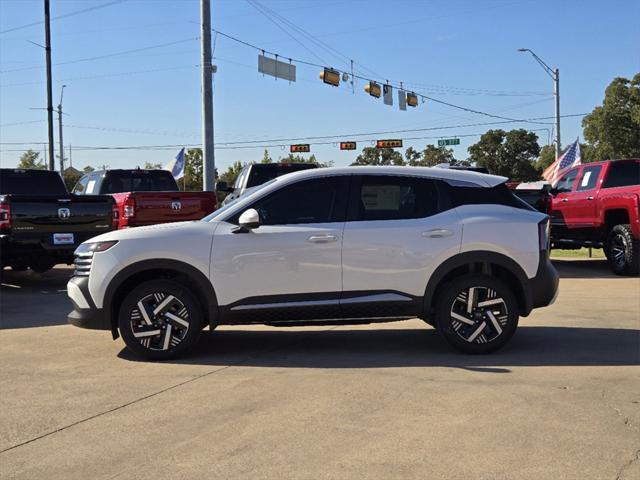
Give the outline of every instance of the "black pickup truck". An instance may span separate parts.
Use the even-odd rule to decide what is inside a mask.
[[[73,253],[76,247],[85,240],[114,228],[114,199],[108,195],[80,196],[69,194],[61,177],[57,172],[44,170],[0,169],[0,256],[2,269],[8,266],[15,270],[24,270],[30,267],[34,272],[43,273],[59,263],[73,264]]]

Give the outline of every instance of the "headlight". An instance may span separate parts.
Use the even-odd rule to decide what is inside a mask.
[[[75,255],[90,254],[97,252],[103,252],[111,248],[119,242],[117,241],[104,241],[101,242],[84,243],[77,247],[75,251]]]

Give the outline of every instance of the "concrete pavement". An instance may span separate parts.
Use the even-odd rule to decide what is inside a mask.
[[[180,361],[153,364],[138,361],[106,332],[85,331],[66,325],[67,301],[63,290],[69,270],[59,268],[43,276],[9,273],[1,290],[0,391],[0,478],[128,479],[195,478],[389,479],[394,478],[447,479],[631,479],[640,477],[640,279],[613,277],[603,261],[568,260],[556,262],[563,278],[558,303],[522,319],[516,336],[504,350],[488,356],[467,356],[451,351],[434,330],[418,320],[379,325],[311,328],[227,327],[204,334],[194,354]]]

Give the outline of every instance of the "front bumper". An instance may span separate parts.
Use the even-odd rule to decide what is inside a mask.
[[[536,276],[528,280],[528,287],[531,297],[532,308],[540,308],[553,304],[558,295],[559,277],[558,273],[549,258],[547,251],[541,251],[539,263]]]
[[[107,310],[96,307],[89,293],[88,286],[88,277],[80,277],[76,276],[71,278],[67,285],[68,294],[74,308],[68,315],[68,322],[73,325],[81,328],[101,330],[112,330],[111,320]]]

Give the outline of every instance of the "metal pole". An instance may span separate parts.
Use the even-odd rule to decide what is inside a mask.
[[[49,170],[55,170],[54,145],[53,111],[52,96],[52,81],[51,58],[50,18],[50,0],[44,0],[45,28],[45,40],[46,62],[47,90],[47,109],[48,131],[48,144],[49,166]]]
[[[554,84],[555,106],[556,145],[556,158],[559,158],[561,154],[561,149],[560,120],[560,101],[559,78],[559,70],[557,67],[554,72]]]
[[[210,0],[201,0],[201,79],[203,138],[203,190],[210,191],[214,190],[215,172],[214,145],[213,110],[212,73],[211,18]]]
[[[62,105],[59,103],[57,113],[58,111],[59,134],[59,142],[60,170],[60,174],[64,177],[64,156],[63,137],[62,114]]]
[[[72,147],[70,143],[69,145],[69,166],[71,169],[72,165]]]

